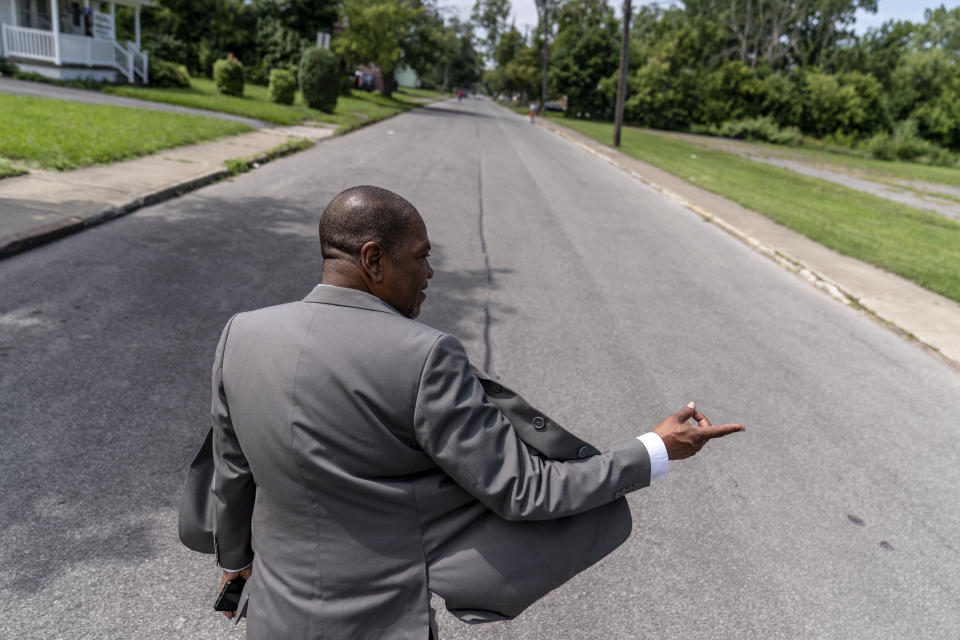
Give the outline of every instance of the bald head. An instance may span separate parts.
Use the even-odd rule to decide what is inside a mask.
[[[321,215],[319,229],[322,256],[325,260],[358,259],[364,244],[375,240],[391,257],[396,258],[398,249],[410,235],[420,218],[419,214],[412,204],[397,194],[376,186],[363,185],[346,189],[333,198]]]

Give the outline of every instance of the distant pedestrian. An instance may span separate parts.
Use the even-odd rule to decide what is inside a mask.
[[[537,110],[535,103],[530,103],[529,108],[529,115],[531,124],[535,124],[535,118]]]
[[[462,101],[462,100],[464,94],[461,88],[457,92],[458,101]]]

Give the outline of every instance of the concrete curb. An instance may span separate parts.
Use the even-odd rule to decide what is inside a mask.
[[[21,252],[48,243],[110,220],[124,216],[141,208],[169,200],[230,176],[230,172],[225,168],[212,171],[200,176],[140,196],[120,205],[108,206],[96,213],[85,217],[76,216],[64,219],[23,232],[0,238],[0,260]]]
[[[798,259],[751,236],[727,221],[713,214],[678,194],[618,162],[614,157],[578,139],[560,125],[539,118],[536,124],[656,190],[670,200],[686,208],[701,217],[704,221],[712,223],[787,270],[802,277],[835,300],[860,311],[866,316],[893,331],[903,338],[919,346],[960,372],[960,362],[946,355],[934,345],[925,342],[909,331],[889,320],[876,311],[863,304],[857,297],[824,275],[816,271]]]

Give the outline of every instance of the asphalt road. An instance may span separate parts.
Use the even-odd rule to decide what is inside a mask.
[[[469,628],[443,613],[440,634],[448,639],[819,638],[956,638],[960,627],[960,423],[960,374],[627,176],[507,110],[473,100],[416,110],[199,191],[0,263],[0,638],[230,638],[242,636],[211,611],[217,572],[210,558],[185,550],[177,542],[175,515],[184,472],[207,426],[210,363],[221,327],[237,311],[303,297],[317,281],[321,264],[314,228],[321,207],[341,188],[369,182],[397,190],[421,208],[433,241],[435,270],[421,320],[460,335],[472,356],[559,421],[602,447],[642,433],[692,399],[716,422],[742,421],[749,431],[712,443],[695,458],[673,463],[669,477],[630,496],[636,529],[624,547],[511,622]]]

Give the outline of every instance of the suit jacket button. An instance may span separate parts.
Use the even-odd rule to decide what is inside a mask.
[[[545,429],[545,419],[541,416],[537,416],[533,418],[532,423],[535,429],[540,430]]]
[[[581,459],[582,458],[588,457],[590,451],[589,447],[585,446],[581,446],[578,451],[578,455]]]

